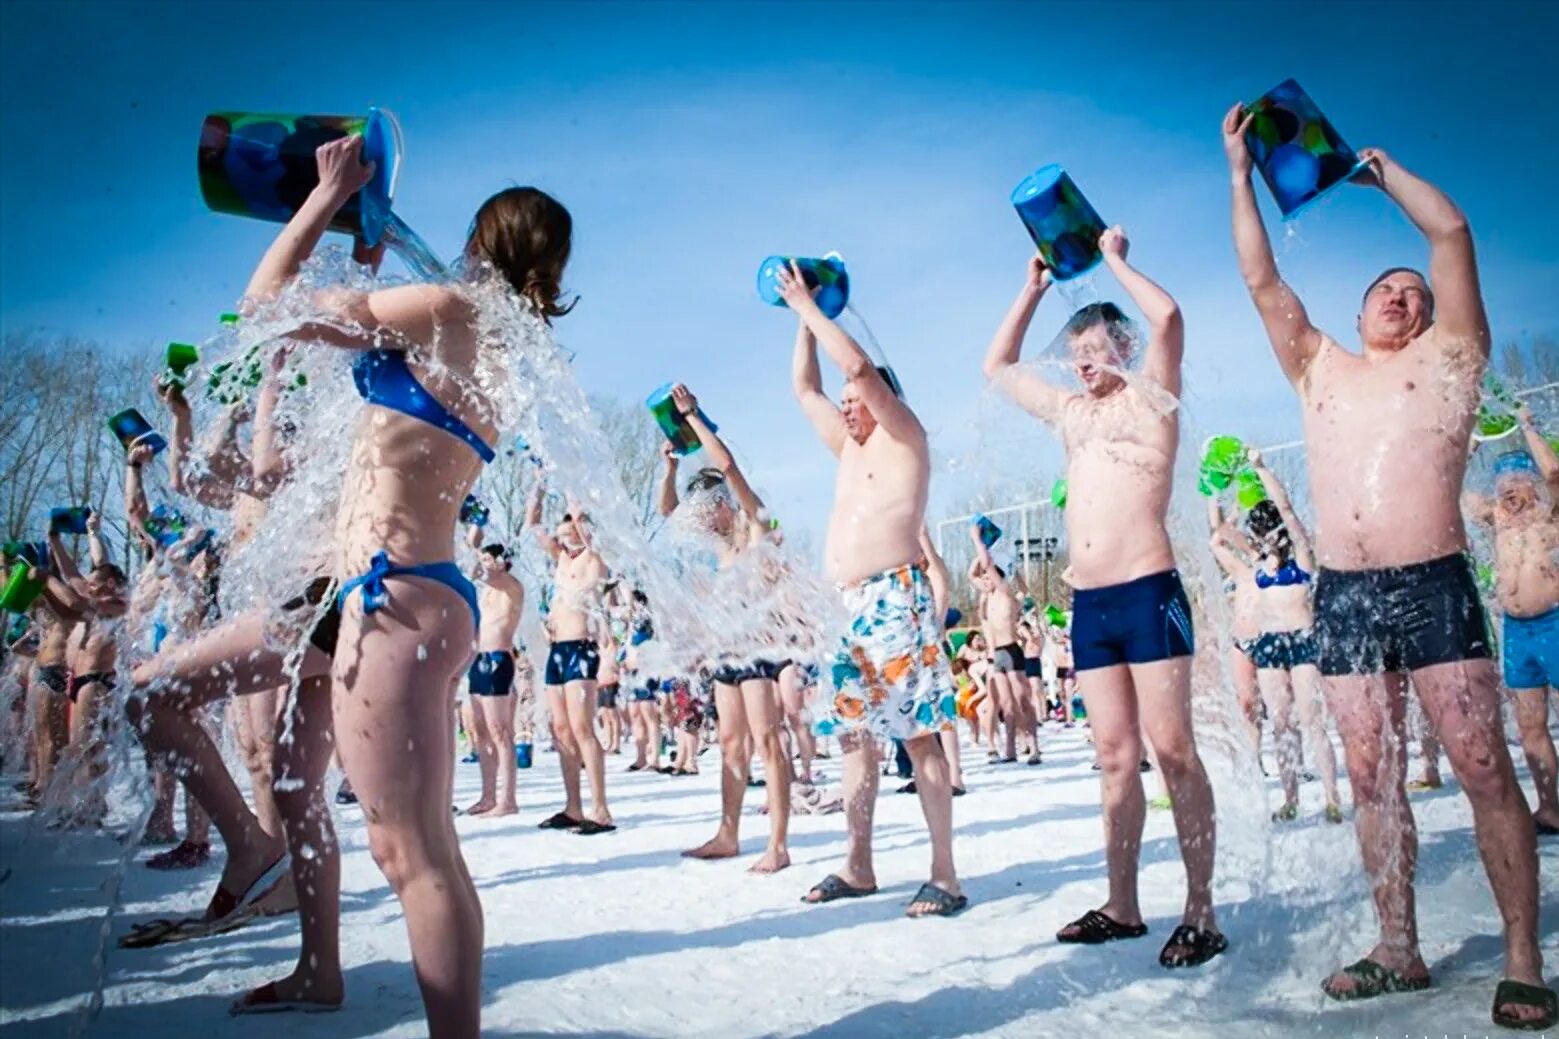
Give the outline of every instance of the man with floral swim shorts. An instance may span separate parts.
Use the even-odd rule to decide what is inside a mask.
[[[875,367],[862,348],[819,309],[796,268],[780,275],[781,294],[800,319],[793,359],[793,388],[801,408],[840,465],[825,554],[826,575],[839,585],[850,620],[830,670],[832,693],[820,692],[819,735],[838,735],[844,759],[843,782],[849,844],[846,865],[812,888],[803,901],[813,904],[872,894],[878,890],[872,862],[872,818],[878,790],[875,743],[880,737],[900,738],[908,749],[932,845],[932,873],[908,908],[908,916],[952,915],[968,907],[954,869],[952,850],[952,795],[948,765],[937,735],[956,724],[954,685],[941,645],[941,630],[919,545],[931,473],[925,429],[899,395],[891,371]],[[817,354],[818,341],[847,379],[837,407],[823,392]]]

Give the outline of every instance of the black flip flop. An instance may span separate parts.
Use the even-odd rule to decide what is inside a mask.
[[[1492,1013],[1493,1023],[1502,1027],[1514,1030],[1540,1032],[1550,1030],[1559,1020],[1559,999],[1553,990],[1509,979],[1500,982],[1496,989]],[[1516,1006],[1541,1009],[1543,1013],[1541,1017],[1528,1020],[1501,1012],[1502,1006]]]
[[[1172,969],[1197,967],[1210,961],[1228,948],[1228,941],[1221,933],[1203,930],[1187,925],[1182,925],[1176,928],[1161,952],[1159,959],[1161,966]],[[1177,950],[1189,953],[1175,958],[1169,955]]]
[[[955,895],[927,881],[920,889],[910,905],[911,910],[917,904],[929,904],[935,907],[928,913],[916,914],[907,911],[906,915],[916,919],[930,916],[951,917],[963,912],[969,905],[969,899],[962,894]]]
[[[588,836],[613,832],[618,828],[613,824],[603,824],[591,819],[586,819],[573,829],[576,834]]]
[[[583,820],[570,817],[564,812],[559,812],[538,824],[538,828],[556,830],[573,830],[582,826]]]
[[[1062,943],[1096,945],[1113,941],[1140,938],[1149,933],[1146,924],[1129,925],[1120,923],[1099,910],[1090,910],[1081,917],[1061,929],[1057,934],[1057,940]],[[1075,930],[1076,934],[1068,935],[1067,930]]]
[[[854,887],[836,875],[830,874],[808,891],[808,895],[803,897],[801,901],[808,904],[823,904],[837,900],[866,897],[879,891],[877,887],[865,888]],[[814,894],[818,895],[815,899],[808,897]]]
[[[1536,832],[1540,836],[1559,836],[1559,827],[1554,826],[1534,819]]]
[[[952,788],[952,796],[957,797],[965,796],[966,792],[967,792],[965,788],[956,786]]]
[[[1329,977],[1321,986],[1327,997],[1339,1002],[1361,1001],[1384,995],[1422,991],[1431,987],[1430,977],[1410,978],[1365,957],[1337,972],[1354,981],[1353,988],[1345,990],[1332,988]]]

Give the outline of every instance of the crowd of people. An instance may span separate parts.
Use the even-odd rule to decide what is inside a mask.
[[[1547,732],[1547,695],[1559,676],[1559,457],[1523,408],[1520,447],[1496,446],[1494,495],[1462,495],[1490,342],[1469,225],[1452,200],[1377,149],[1363,151],[1364,175],[1417,225],[1429,247],[1428,274],[1394,267],[1367,283],[1353,352],[1318,329],[1280,275],[1253,193],[1241,108],[1225,119],[1236,254],[1279,366],[1300,399],[1315,519],[1305,524],[1280,480],[1252,453],[1265,499],[1249,509],[1210,504],[1211,548],[1226,580],[1228,630],[1193,630],[1223,615],[1187,592],[1169,531],[1186,325],[1177,300],[1133,264],[1120,227],[1099,238],[1104,267],[1146,321],[1140,337],[1116,303],[1090,303],[1061,322],[1078,387],[1022,362],[1023,341],[1054,277],[1036,256],[983,358],[990,385],[1055,431],[1067,453],[1067,610],[1032,599],[1016,563],[971,524],[973,623],[959,626],[948,572],[925,523],[932,468],[926,428],[890,371],[820,309],[799,266],[779,274],[779,293],[798,320],[790,369],[794,399],[838,467],[820,580],[790,555],[763,499],[686,385],[673,389],[673,410],[702,453],[692,474],[668,441],[656,494],[658,512],[703,547],[704,568],[736,604],[690,646],[675,610],[602,545],[591,505],[540,459],[522,521],[501,531],[472,494],[506,427],[489,376],[506,362],[490,299],[508,300],[542,330],[561,317],[573,219],[559,202],[534,188],[508,188],[481,205],[466,243],[467,280],[311,292],[299,309],[294,283],[332,221],[372,174],[352,136],[318,148],[318,185],[257,264],[242,307],[261,314],[286,295],[291,310],[253,397],[201,431],[178,381],[160,383],[171,435],[165,454],[140,441],[126,453],[127,514],[138,558],[133,577],[109,559],[96,515],[84,527],[90,565],[79,571],[62,532],[8,560],[43,589],[8,641],[7,690],[28,740],[26,796],[59,807],[64,826],[103,827],[120,770],[143,767],[112,753],[126,716],[152,785],[143,843],[171,846],[145,861],[154,869],[195,868],[210,859],[214,827],[225,857],[204,914],[139,923],[119,939],[128,948],[203,938],[265,915],[296,913],[302,935],[296,970],[239,998],[234,1013],[338,1009],[346,999],[340,953],[340,859],[329,802],[360,805],[373,856],[401,904],[432,1036],[479,1034],[484,915],[451,819],[458,728],[482,774],[473,818],[518,813],[516,745],[554,750],[565,800],[539,827],[588,838],[612,834],[612,759],[632,744],[630,771],[684,776],[719,761],[719,824],[690,859],[737,858],[747,791],[761,789],[769,833],[753,873],[786,870],[792,811],[843,813],[842,864],[804,892],[814,905],[875,894],[873,814],[884,764],[895,758],[923,812],[931,861],[908,917],[953,916],[969,904],[955,861],[954,799],[966,793],[962,754],[983,747],[992,763],[1041,766],[1044,727],[1086,721],[1099,772],[1109,893],[1057,933],[1059,942],[1096,945],[1146,936],[1137,885],[1150,761],[1175,824],[1186,880],[1184,915],[1158,954],[1164,968],[1194,969],[1229,951],[1214,902],[1215,806],[1191,718],[1197,637],[1219,649],[1255,753],[1269,728],[1283,797],[1275,822],[1296,820],[1304,761],[1317,770],[1330,823],[1346,818],[1328,716],[1340,737],[1354,822],[1380,925],[1379,941],[1322,984],[1343,1002],[1428,988],[1413,906],[1416,836],[1406,791],[1409,703],[1415,699],[1472,807],[1479,846],[1505,925],[1506,964],[1491,1016],[1507,1028],[1547,1029],[1559,1018],[1538,947],[1538,834],[1559,833],[1556,753]],[[295,419],[278,417],[293,353],[338,350],[364,403],[348,457],[285,603],[242,602],[223,592],[224,571],[277,515],[306,458]],[[1466,518],[1491,531],[1503,675],[1470,554]],[[229,517],[210,529],[149,504],[144,479],[160,463],[172,492]],[[1501,689],[1509,689],[1539,802],[1529,809],[1505,741]],[[532,538],[550,567],[544,587],[527,587],[513,561]],[[527,648],[520,635],[528,597],[541,598],[546,647]],[[837,615],[823,619],[793,605],[809,587],[826,587]],[[838,791],[814,781],[823,755],[839,759]],[[220,749],[230,723],[244,774],[235,778]],[[334,763],[348,779],[330,798],[323,787]],[[382,252],[359,244],[355,259],[375,271]],[[837,398],[824,392],[824,364],[843,379]],[[180,840],[177,789],[188,794]]]

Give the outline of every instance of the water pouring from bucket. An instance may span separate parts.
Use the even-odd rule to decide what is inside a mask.
[[[372,177],[336,214],[329,228],[356,237],[372,248],[384,241],[419,277],[448,277],[447,267],[392,211],[403,149],[400,124],[390,111],[372,107],[366,116],[281,114],[223,111],[208,114],[203,122],[198,150],[198,170],[202,196],[208,207],[217,212],[282,223],[293,217],[319,182],[315,152],[323,144],[354,134],[362,137],[361,161],[375,165]]]

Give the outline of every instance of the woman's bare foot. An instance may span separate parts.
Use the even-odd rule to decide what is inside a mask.
[[[488,817],[499,817],[517,814],[518,808],[516,804],[511,803],[507,804],[501,804],[484,813]]]
[[[696,848],[682,852],[682,857],[704,860],[712,860],[734,858],[739,854],[739,843],[735,838],[727,839],[717,835],[714,839]]]
[[[787,848],[776,849],[770,848],[748,869],[752,874],[766,875],[776,873],[788,867],[791,863]]]
[[[483,797],[479,799],[464,810],[463,814],[470,816],[486,814],[493,811],[495,804],[494,800]]]

